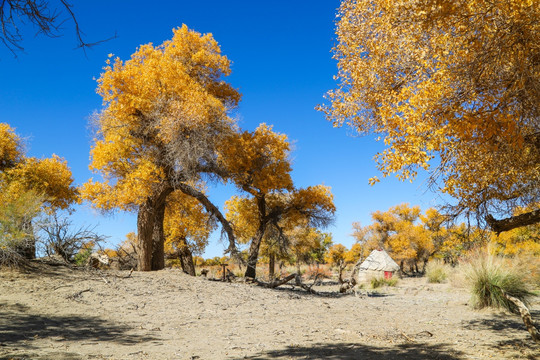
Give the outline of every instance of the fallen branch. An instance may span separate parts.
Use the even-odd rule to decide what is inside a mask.
[[[87,292],[92,290],[89,288],[77,292],[71,295],[68,295],[67,298],[70,299],[74,300],[78,298],[83,294],[81,293]]]
[[[269,288],[275,288],[281,285],[283,285],[289,282],[293,279],[295,279],[295,285],[311,293],[318,293],[312,289],[316,281],[318,276],[315,279],[314,283],[310,285],[305,284],[301,281],[301,277],[298,273],[293,273],[282,279],[280,279],[270,282],[264,282],[257,279],[252,280],[258,285]]]
[[[504,290],[500,289],[502,294],[505,298],[513,303],[519,310],[523,321],[528,331],[535,342],[540,343],[540,333],[533,323],[531,315],[528,309],[522,301],[517,298],[507,294]]]
[[[269,288],[275,288],[279,286],[287,283],[291,280],[295,278],[297,275],[296,273],[292,274],[287,276],[287,277],[270,282],[264,282],[254,278],[254,282],[261,286],[263,286]]]

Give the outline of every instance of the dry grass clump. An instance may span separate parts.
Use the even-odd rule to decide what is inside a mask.
[[[452,268],[448,265],[443,263],[442,261],[436,260],[437,261],[432,261],[427,264],[426,269],[426,276],[429,283],[441,283],[445,282],[448,278]]]
[[[529,275],[526,269],[513,259],[507,259],[489,255],[477,255],[470,259],[465,269],[465,274],[469,284],[471,292],[473,305],[477,308],[493,307],[494,308],[502,308],[514,313],[520,313],[515,304],[505,297],[504,293],[519,299],[526,305],[535,294],[530,290],[530,285],[527,280]]]

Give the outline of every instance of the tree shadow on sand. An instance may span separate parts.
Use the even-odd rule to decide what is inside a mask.
[[[531,339],[524,324],[519,315],[500,314],[500,315],[489,318],[477,320],[473,320],[464,325],[464,328],[471,330],[488,330],[498,334],[504,336],[505,340],[496,342],[494,346],[495,347],[501,350],[507,350],[510,348],[522,350],[539,351],[540,354],[540,346]],[[537,319],[540,314],[538,311],[530,311],[533,318]],[[536,321],[536,325],[538,326],[538,321]]]
[[[1,348],[21,346],[28,350],[36,347],[32,344],[34,340],[46,339],[59,342],[68,341],[105,342],[126,345],[138,344],[142,342],[158,340],[154,337],[129,334],[132,328],[116,324],[96,317],[75,315],[69,316],[47,316],[29,313],[27,307],[19,304],[11,305],[0,303],[0,344]]]
[[[465,358],[462,352],[450,348],[445,344],[428,344],[422,343],[404,344],[396,345],[392,347],[378,347],[361,344],[349,343],[336,343],[331,344],[315,344],[309,347],[303,346],[290,346],[285,349],[277,350],[273,350],[250,357],[244,357],[243,359],[259,360],[268,359],[319,359],[342,360],[384,360],[398,359],[413,360],[430,360],[434,359],[443,360],[460,360]]]

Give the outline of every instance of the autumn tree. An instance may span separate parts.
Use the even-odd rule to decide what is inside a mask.
[[[117,58],[109,62],[99,79],[97,92],[103,97],[104,109],[95,117],[96,137],[91,152],[91,169],[101,174],[102,181],[90,180],[84,187],[84,197],[92,202],[93,206],[106,211],[116,209],[137,212],[138,268],[144,271],[161,269],[164,265],[164,231],[163,227],[168,198],[175,191],[179,191],[196,199],[221,222],[229,238],[230,245],[229,250],[234,251],[234,236],[225,218],[219,210],[196,185],[205,178],[210,180],[223,176],[218,163],[217,150],[223,139],[236,131],[234,122],[227,113],[238,104],[241,95],[221,78],[230,74],[230,62],[221,52],[217,43],[210,34],[202,35],[183,26],[173,30],[173,38],[158,46],[150,44],[141,45],[127,62]]]
[[[330,265],[333,266],[338,266],[345,262],[346,252],[347,254],[348,250],[344,245],[338,243],[333,245],[329,248],[327,253],[325,257],[326,262]]]
[[[475,213],[497,233],[540,222],[539,196],[540,178],[540,109],[540,42],[540,7],[535,0],[462,0],[392,1],[343,0],[339,12],[336,32],[338,42],[333,51],[338,62],[338,88],[326,94],[331,104],[320,107],[335,126],[349,125],[361,134],[373,134],[384,141],[386,149],[377,156],[378,165],[384,177],[395,172],[400,179],[413,179],[419,169],[428,170],[433,188],[458,199],[451,210],[452,214]],[[530,207],[528,212],[516,215],[514,211],[517,206]]]
[[[22,140],[8,124],[0,123],[0,201],[5,207],[14,206],[15,209],[28,201],[28,208],[33,210],[28,212],[24,212],[25,216],[15,216],[11,219],[19,219],[13,226],[26,234],[27,241],[24,250],[26,258],[35,258],[35,239],[32,218],[40,211],[52,213],[60,209],[67,209],[74,203],[78,201],[78,190],[73,184],[73,179],[71,171],[67,165],[66,161],[55,155],[50,158],[41,159],[25,156]],[[34,209],[36,203],[38,210]]]
[[[288,192],[264,194],[263,201],[251,196],[235,196],[226,203],[227,213],[239,242],[249,243],[248,259],[245,277],[255,278],[256,272],[256,266],[261,248],[272,258],[279,256],[283,258],[291,257],[291,252],[298,256],[300,261],[312,258],[321,246],[325,246],[324,241],[325,236],[316,229],[326,227],[332,222],[335,209],[332,195],[328,186],[318,185]],[[258,208],[260,203],[265,212],[261,213]]]
[[[232,136],[226,141],[220,155],[232,181],[248,195],[234,197],[226,204],[228,216],[236,230],[236,235],[250,243],[247,265],[245,277],[255,278],[257,261],[263,238],[272,232],[274,239],[281,239],[283,244],[288,244],[284,229],[291,229],[301,223],[316,227],[328,225],[332,220],[335,209],[330,189],[321,185],[308,187],[304,189],[295,189],[290,175],[291,167],[289,158],[290,146],[286,135],[275,133],[269,125],[261,124],[254,132],[245,131]]]
[[[290,253],[297,266],[297,273],[300,273],[300,265],[303,263],[310,265],[314,263],[318,266],[325,261],[325,257],[329,249],[332,245],[332,238],[331,234],[323,232],[315,227],[306,224],[301,222],[291,229],[286,231],[285,234]]]

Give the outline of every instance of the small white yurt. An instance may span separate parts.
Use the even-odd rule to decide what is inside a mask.
[[[357,273],[357,283],[368,281],[373,278],[383,278],[390,279],[394,273],[400,270],[399,266],[389,255],[384,249],[377,249],[372,251],[370,255],[358,266]]]

